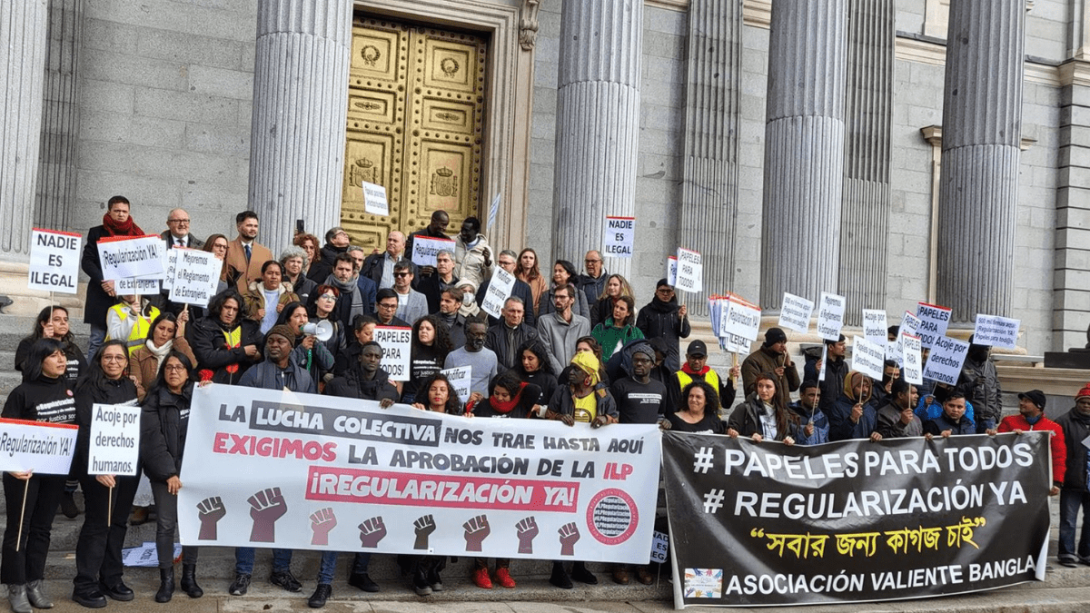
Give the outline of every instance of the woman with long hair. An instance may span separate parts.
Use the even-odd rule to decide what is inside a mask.
[[[782,442],[792,446],[799,437],[799,420],[797,414],[788,410],[777,390],[777,375],[766,372],[758,375],[755,381],[755,392],[748,397],[745,402],[736,407],[727,421],[727,434],[733,438],[740,436],[751,438],[756,442],[764,440],[773,440]]]
[[[304,274],[308,274],[311,266],[320,258],[319,252],[320,246],[319,240],[315,235],[308,233],[296,234],[292,242],[293,246],[301,248],[307,256],[304,265]]]
[[[14,364],[15,369],[21,372],[25,361],[31,347],[37,340],[44,338],[51,338],[59,341],[68,359],[66,373],[67,377],[73,384],[87,367],[87,361],[83,353],[75,343],[70,327],[68,310],[59,304],[43,308],[35,320],[34,328],[30,335],[21,339],[16,349]]]
[[[634,300],[634,294],[629,283],[621,274],[611,274],[607,279],[602,293],[591,307],[591,313],[590,322],[592,327],[603,322],[612,315],[614,306],[622,296],[626,296]],[[634,321],[635,313],[635,308],[630,308]]]
[[[149,389],[157,376],[167,354],[172,350],[183,352],[193,363],[197,361],[185,336],[189,315],[188,309],[184,309],[179,315],[164,311],[151,323],[151,330],[144,345],[132,353],[130,373],[144,390]]]
[[[533,249],[529,248],[525,248],[520,253],[518,257],[516,272],[516,277],[526,283],[530,286],[533,304],[532,307],[536,318],[539,311],[539,302],[541,295],[548,291],[548,284],[546,280],[540,272],[537,255]]]
[[[325,341],[318,340],[316,336],[305,334],[303,329],[305,325],[311,322],[307,309],[301,302],[291,302],[286,305],[279,315],[276,325],[287,325],[294,333],[292,356],[296,364],[307,370],[316,385],[323,380],[327,373],[332,373],[335,361],[336,344],[338,339],[335,333]],[[334,350],[330,351],[330,341],[334,346]]]
[[[216,292],[218,294],[227,288],[228,284],[227,279],[228,270],[225,261],[229,245],[229,240],[224,234],[213,234],[207,238],[202,250],[212,253],[222,263],[219,281]]]
[[[717,392],[712,386],[702,379],[693,381],[682,390],[679,405],[674,412],[666,414],[666,418],[662,425],[664,429],[693,433],[712,434],[724,434],[725,427],[718,414],[719,400]]]
[[[228,289],[213,297],[209,304],[209,315],[195,322],[192,334],[192,349],[197,359],[199,379],[234,385],[251,365],[263,359],[263,338],[259,330],[259,324],[242,316],[243,299],[235,289]]]
[[[8,585],[8,596],[12,609],[18,613],[31,612],[31,605],[37,608],[49,608],[53,606],[44,592],[43,582],[52,524],[64,491],[66,476],[35,474],[31,471],[8,471],[2,477],[6,507],[6,525],[0,551],[0,583]],[[22,383],[9,394],[2,410],[2,418],[44,422],[51,424],[73,424],[76,411],[74,395],[66,374],[68,359],[59,340],[42,338],[32,345],[24,362]]]
[[[547,348],[538,338],[525,340],[517,350],[518,360],[513,370],[523,382],[535,384],[541,389],[541,396],[538,403],[547,404],[559,383]]]
[[[151,483],[158,512],[155,540],[161,584],[155,596],[156,603],[165,603],[171,600],[175,588],[174,571],[174,546],[178,515],[178,492],[183,486],[179,476],[181,471],[194,384],[189,376],[194,366],[184,354],[173,350],[168,355],[159,374],[148,393],[143,404],[141,424],[141,460]],[[183,546],[182,551],[182,569],[181,589],[194,599],[203,596],[203,591],[196,582],[195,573],[198,551],[195,546]]]
[[[589,319],[591,314],[587,301],[585,292],[577,286],[578,282],[578,271],[570,261],[564,260],[557,260],[553,267],[552,278],[553,283],[551,288],[541,296],[538,306],[538,312],[543,316],[555,311],[554,298],[556,288],[563,285],[570,285],[574,288],[575,298],[571,308],[573,313]]]
[[[442,370],[446,358],[452,349],[448,331],[435,315],[427,315],[417,320],[412,327],[412,334],[410,368],[410,380],[404,383],[401,400],[405,404],[413,404],[419,388],[417,382],[428,378]]]
[[[612,306],[612,315],[606,318],[604,322],[596,325],[592,331],[592,335],[602,348],[603,363],[609,359],[614,353],[630,341],[644,338],[643,333],[634,325],[635,317],[635,303],[631,296],[620,295],[615,301],[606,297],[606,302]]]
[[[124,342],[113,339],[104,343],[95,354],[87,372],[75,385],[76,422],[79,427],[75,457],[73,463],[85,496],[86,515],[78,539],[75,552],[76,570],[72,600],[90,609],[106,606],[106,594],[118,601],[131,601],[135,594],[123,582],[122,548],[127,530],[128,515],[138,487],[139,475],[87,474],[94,404],[136,406],[145,392],[127,373],[130,359]],[[112,503],[112,515],[107,514]]]

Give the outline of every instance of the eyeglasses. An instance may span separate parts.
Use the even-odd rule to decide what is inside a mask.
[[[388,309],[396,309],[398,305],[395,303],[396,304],[384,303],[379,303],[378,306],[379,308]]]
[[[320,299],[335,300],[336,298],[335,294],[326,293],[319,296]]]
[[[191,220],[189,219],[176,219],[172,220],[168,220],[168,223],[174,223],[181,224],[186,225],[184,224],[189,224]]]
[[[176,372],[185,371],[185,367],[181,365],[168,365],[163,366],[163,370],[167,372]]]
[[[664,287],[665,288],[660,288],[656,291],[657,293],[666,294],[670,294],[674,292],[674,290],[673,289]]]
[[[107,361],[112,362],[123,362],[127,361],[127,357],[124,355],[102,355],[102,361],[107,362]]]

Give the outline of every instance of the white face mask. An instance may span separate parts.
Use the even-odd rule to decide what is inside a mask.
[[[463,306],[469,307],[474,301],[474,297],[472,293],[466,292],[463,296],[462,302]]]

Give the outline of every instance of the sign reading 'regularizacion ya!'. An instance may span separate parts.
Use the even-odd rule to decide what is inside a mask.
[[[861,602],[918,598],[971,592],[1044,579],[1049,536],[1050,453],[1047,432],[982,436],[958,436],[930,441],[922,438],[847,441],[817,446],[794,446],[718,436],[667,432],[663,439],[663,461],[672,548],[675,606],[759,606]]]
[[[554,421],[522,420],[514,430],[508,420],[468,418],[423,411],[398,404],[383,410],[376,402],[214,384],[194,390],[179,500],[181,540],[185,545],[255,546],[385,553],[564,559],[646,564],[651,552],[662,436],[656,425],[616,424],[594,429],[583,423],[570,427]]]

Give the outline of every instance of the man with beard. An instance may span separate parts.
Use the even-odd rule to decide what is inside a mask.
[[[224,263],[227,268],[227,279],[229,285],[237,285],[240,292],[246,290],[250,283],[261,278],[261,267],[267,261],[275,259],[272,253],[267,247],[256,242],[259,229],[259,220],[257,214],[252,211],[243,211],[236,216],[236,227],[238,231],[238,236],[228,244],[228,251]]]
[[[827,414],[840,395],[844,379],[850,369],[846,360],[846,340],[843,334],[836,341],[824,340],[826,358],[824,364],[820,359],[807,362],[804,369],[804,379],[816,382],[820,389],[820,401],[819,408],[823,413]],[[825,370],[824,380],[820,380],[820,375],[823,365]]]
[[[479,393],[481,397],[487,397],[489,383],[498,373],[498,360],[496,354],[485,346],[487,331],[486,325],[482,319],[470,319],[466,325],[466,340],[464,346],[451,352],[446,358],[443,369],[466,367],[472,367],[470,393]]]
[[[324,280],[324,284],[335,287],[339,293],[334,311],[336,317],[345,329],[351,329],[355,318],[360,315],[369,315],[366,300],[357,283],[355,263],[350,254],[343,253],[336,256],[334,263],[333,273]],[[313,310],[319,297],[315,291],[308,299],[308,310]]]
[[[465,331],[466,319],[459,311],[462,305],[463,293],[459,288],[451,287],[441,293],[438,316],[441,323],[446,326],[451,340],[451,346],[460,347],[465,344]]]
[[[437,263],[433,274],[418,278],[416,289],[426,297],[428,313],[432,314],[439,311],[442,293],[451,287],[457,287],[458,279],[453,273],[455,264],[452,251],[444,249],[438,252],[436,257]],[[425,267],[420,267],[421,274]]]
[[[917,437],[923,435],[923,424],[915,414],[915,409],[918,399],[917,388],[901,378],[896,378],[891,381],[890,392],[887,396],[887,400],[879,405],[877,413],[877,432],[885,439],[912,437]]]
[[[800,383],[798,372],[787,351],[787,335],[779,328],[771,328],[766,331],[764,343],[746,357],[741,366],[744,393],[747,397],[755,392],[756,379],[760,374],[768,372],[777,375],[776,388],[785,408],[790,402],[790,393],[798,390]]]

